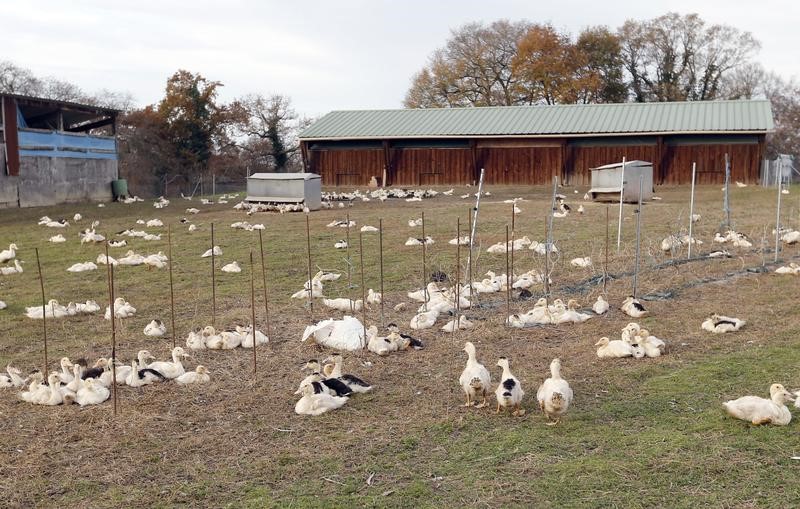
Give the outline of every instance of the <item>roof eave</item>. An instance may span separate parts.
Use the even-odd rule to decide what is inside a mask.
[[[548,138],[575,138],[600,137],[660,136],[671,135],[697,135],[752,134],[766,134],[774,132],[774,128],[764,130],[737,130],[715,131],[673,131],[610,133],[559,133],[537,134],[486,134],[464,135],[414,135],[392,136],[362,136],[316,137],[301,137],[297,138],[302,141],[338,141],[361,140],[389,140],[412,139],[459,139],[482,138],[508,138],[512,139],[529,138],[543,139]]]

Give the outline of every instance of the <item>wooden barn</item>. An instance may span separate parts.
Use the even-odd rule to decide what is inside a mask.
[[[758,183],[760,163],[764,156],[765,135],[774,127],[771,106],[767,100],[738,100],[730,101],[531,106],[423,109],[335,111],[325,115],[302,133],[300,140],[305,171],[321,174],[324,186],[364,186],[374,177],[387,185],[423,186],[432,185],[461,185],[475,182],[483,167],[487,184],[514,185],[538,185],[550,183],[556,174],[567,185],[590,185],[591,168],[627,159],[653,162],[655,184],[690,184],[692,163],[696,161],[698,184],[718,184],[724,182],[725,154],[730,158],[732,179],[749,183]]]

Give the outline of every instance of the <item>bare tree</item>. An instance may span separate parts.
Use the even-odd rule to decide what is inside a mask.
[[[681,15],[676,13],[669,13],[653,19],[642,21],[628,20],[618,31],[622,45],[622,52],[625,68],[629,75],[631,92],[635,101],[659,101],[712,100],[719,97],[725,75],[738,67],[747,63],[760,46],[750,33],[725,25],[708,25],[696,14]]]
[[[299,119],[296,113],[291,106],[291,99],[287,96],[276,94],[266,97],[259,94],[252,94],[235,101],[244,113],[239,129],[241,134],[247,138],[247,142],[242,145],[246,150],[263,155],[272,163],[275,172],[284,172],[293,169],[294,155],[299,151],[298,133],[307,124]]]
[[[424,68],[414,76],[404,103],[407,107],[428,107],[481,106],[510,105],[519,103],[519,97],[515,90],[518,79],[511,64],[517,52],[517,45],[531,24],[526,21],[513,22],[506,20],[500,20],[487,25],[480,23],[470,23],[451,31],[451,36],[445,47],[435,51]]]

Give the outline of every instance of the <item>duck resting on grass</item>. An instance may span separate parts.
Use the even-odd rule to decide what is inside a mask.
[[[780,384],[771,384],[770,389],[770,399],[753,396],[745,396],[737,399],[724,402],[723,406],[729,415],[738,419],[749,421],[754,425],[771,424],[783,426],[788,425],[791,420],[792,416],[786,405],[787,402],[796,401],[793,395]]]
[[[638,299],[632,296],[628,296],[623,302],[620,308],[621,310],[630,316],[635,318],[639,318],[647,315],[648,312]]]
[[[714,314],[706,319],[701,325],[701,329],[714,333],[723,333],[737,331],[743,327],[747,321],[721,315]]]

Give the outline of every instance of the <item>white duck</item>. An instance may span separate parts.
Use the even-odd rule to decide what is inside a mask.
[[[307,326],[302,337],[301,341],[305,341],[312,336],[317,343],[326,347],[338,350],[354,351],[362,349],[366,346],[366,339],[364,336],[364,327],[359,319],[346,315],[340,320],[331,319],[323,320],[314,325]]]
[[[208,369],[201,365],[195,367],[195,371],[187,372],[174,379],[177,383],[183,385],[208,383],[210,380]]]
[[[90,261],[88,262],[82,262],[76,263],[66,269],[69,272],[75,273],[88,271],[95,270],[98,268],[96,264]]]
[[[223,348],[224,341],[221,334],[216,332],[213,326],[205,326],[201,332],[201,336],[204,338],[205,348],[210,349],[217,350]]]
[[[128,318],[133,316],[136,312],[136,308],[134,307],[122,297],[117,297],[114,302],[114,310],[116,318]],[[107,305],[104,317],[107,321],[111,319],[111,315],[110,306]]]
[[[363,307],[363,300],[359,299],[355,301],[345,298],[325,299],[324,297],[322,301],[325,306],[339,311],[346,312],[361,311]]]
[[[714,333],[722,333],[738,331],[742,327],[743,327],[747,321],[721,315],[714,314],[705,320],[701,325],[701,329]]]
[[[573,392],[567,381],[562,378],[560,373],[561,365],[560,359],[556,358],[551,362],[550,366],[551,376],[544,381],[537,391],[537,398],[540,408],[549,420],[554,420],[554,422],[548,422],[548,425],[557,424],[562,416],[567,412],[573,398]]]
[[[367,294],[366,300],[368,305],[380,305],[382,301],[382,295],[380,292],[376,292],[370,288]]]
[[[580,258],[575,258],[571,260],[570,264],[575,267],[580,268],[587,268],[592,266],[592,261],[590,257],[578,257]]]
[[[201,350],[206,349],[206,345],[205,338],[201,333],[194,331],[190,331],[188,337],[187,335],[186,344],[187,348],[194,350]]]
[[[213,252],[214,257],[219,256],[223,255],[222,249],[218,246],[214,245],[212,249],[209,249],[204,252],[201,256],[202,257],[211,257]]]
[[[66,238],[61,234],[56,234],[58,235],[52,236],[50,237],[48,241],[52,243],[62,243],[66,242]]]
[[[729,415],[738,419],[749,421],[755,425],[767,424],[788,425],[792,418],[791,413],[785,403],[795,401],[793,395],[780,384],[771,384],[770,389],[770,399],[753,396],[745,396],[737,399],[724,402],[723,406]]]
[[[416,315],[411,319],[410,324],[410,328],[417,330],[421,330],[433,327],[439,314],[439,309],[432,309],[426,312],[421,312]]]
[[[222,266],[220,270],[223,272],[230,273],[238,273],[242,272],[242,270],[237,261],[232,262]]]
[[[312,382],[302,387],[302,396],[295,406],[295,412],[299,415],[311,415],[316,416],[331,410],[337,409],[346,404],[349,398],[345,396],[333,396],[322,391],[321,383],[317,382]]]
[[[11,243],[8,249],[0,251],[0,263],[6,263],[11,260],[13,260],[16,256],[16,252],[18,248],[15,243]]]
[[[32,402],[36,404],[50,406],[55,406],[61,404],[63,401],[63,396],[60,389],[59,374],[57,373],[51,373],[48,377],[48,386],[39,392],[37,398]]]
[[[81,406],[94,405],[99,404],[107,400],[110,395],[110,390],[91,378],[90,378],[83,381],[83,385],[76,393],[76,402]]]
[[[647,315],[649,313],[640,302],[640,301],[632,296],[628,296],[623,302],[620,308],[621,310],[630,316],[635,318],[639,318]]]
[[[650,334],[647,329],[641,329],[636,335],[636,340],[643,350],[646,356],[651,358],[660,356],[663,352],[666,346],[664,341]]]
[[[11,275],[20,273],[24,272],[19,260],[15,259],[12,261],[14,262],[12,266],[0,267],[0,275]]]
[[[29,382],[28,389],[20,393],[19,396],[22,400],[30,403],[34,403],[39,399],[47,392],[49,392],[48,387],[42,384],[43,376],[40,372],[35,372],[29,378]]]
[[[157,371],[163,375],[166,379],[173,379],[183,374],[185,370],[180,359],[190,356],[180,346],[176,346],[172,351],[172,362],[168,361],[157,361],[148,365],[147,368]]]
[[[119,265],[135,266],[144,264],[144,256],[138,254],[131,250],[129,250],[124,257],[119,258],[117,261]]]
[[[252,326],[244,327],[236,326],[236,331],[242,336],[241,345],[242,348],[253,348],[253,341]],[[256,341],[256,346],[260,346],[269,343],[269,338],[265,334],[258,330],[257,329],[255,333]]]
[[[596,352],[598,358],[616,358],[629,357],[633,355],[633,351],[631,346],[628,342],[621,340],[611,340],[607,337],[603,337],[594,345],[599,347]]]
[[[482,398],[482,403],[476,405],[478,409],[487,406],[486,398],[486,394],[489,389],[491,381],[491,377],[489,371],[481,363],[477,361],[475,346],[470,342],[466,342],[463,351],[467,352],[468,358],[465,368],[459,378],[459,382],[463,389],[466,395],[466,402],[464,406],[471,407],[480,395]]]
[[[146,326],[143,331],[146,336],[154,337],[158,337],[163,336],[166,332],[166,326],[162,321],[158,319],[154,319]]]
[[[458,322],[458,329],[463,330],[468,329],[473,327],[473,323],[467,319],[465,315],[460,315]],[[449,332],[453,332],[456,328],[456,320],[452,319],[445,324],[441,329],[442,331]]]
[[[609,306],[608,302],[604,299],[602,295],[598,295],[596,302],[593,304],[592,308],[595,313],[599,315],[605,314],[609,310]]]
[[[508,359],[501,356],[496,365],[502,368],[502,373],[500,383],[495,391],[497,402],[496,413],[500,413],[501,407],[505,409],[511,409],[514,416],[524,416],[525,410],[521,408],[521,404],[524,394],[524,392],[518,379],[511,373]]]

